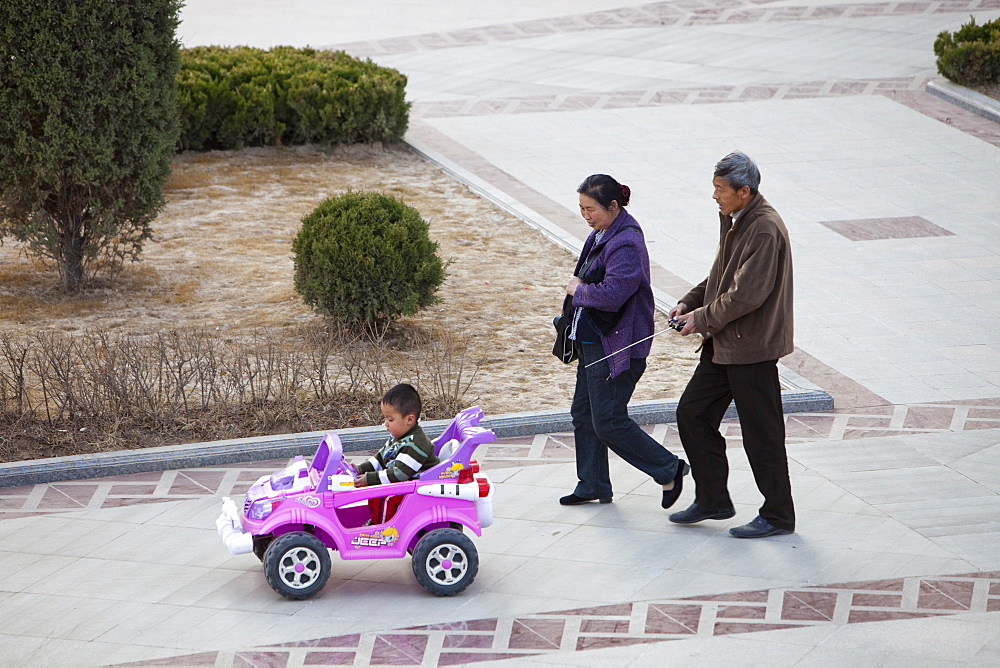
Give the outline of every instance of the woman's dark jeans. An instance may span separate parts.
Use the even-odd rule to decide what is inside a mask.
[[[575,439],[578,482],[573,494],[585,498],[612,497],[612,489],[608,465],[608,453],[609,449],[633,466],[649,475],[659,484],[668,484],[674,480],[678,464],[678,457],[648,435],[628,416],[627,407],[636,385],[646,369],[646,359],[632,359],[630,368],[613,379],[609,379],[609,365],[607,359],[586,369],[586,365],[605,356],[602,344],[581,343],[576,386],[571,410]]]

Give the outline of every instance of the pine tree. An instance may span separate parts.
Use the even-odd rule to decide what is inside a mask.
[[[90,276],[120,267],[126,259],[137,260],[143,243],[151,237],[150,223],[165,204],[162,189],[168,175],[179,132],[175,78],[179,61],[179,45],[175,37],[181,0],[0,0],[0,233],[24,243],[28,252],[57,265],[63,290],[77,292]]]

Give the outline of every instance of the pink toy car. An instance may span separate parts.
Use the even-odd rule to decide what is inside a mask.
[[[275,591],[289,599],[305,599],[319,591],[330,577],[331,559],[327,548],[338,551],[343,559],[377,559],[400,558],[412,553],[412,569],[419,584],[435,595],[455,595],[470,585],[478,572],[478,555],[474,543],[463,531],[468,530],[478,535],[493,522],[492,485],[471,456],[478,445],[496,440],[493,431],[477,426],[484,412],[476,406],[461,411],[433,443],[441,462],[410,481],[358,488],[354,488],[355,468],[344,459],[341,441],[335,433],[326,433],[309,465],[299,455],[284,469],[263,477],[250,487],[241,510],[227,497],[215,526],[231,555],[253,552],[262,561],[266,580]],[[395,515],[383,524],[367,525],[371,517],[368,502],[370,498],[404,495]]]

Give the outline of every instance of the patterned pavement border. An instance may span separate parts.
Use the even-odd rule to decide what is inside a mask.
[[[271,473],[285,464],[284,458],[263,461],[126,474],[107,477],[0,488],[0,520],[86,509],[90,510],[216,496],[241,495],[262,475]],[[943,433],[1000,428],[1000,400],[940,404],[889,405],[811,413],[788,414],[785,419],[788,447],[793,457],[795,444],[938,432]],[[477,459],[491,468],[535,465],[574,461],[573,434],[557,432],[500,439],[477,449]],[[643,427],[672,451],[681,448],[675,424],[660,424]],[[741,437],[738,419],[726,419],[722,426],[723,434],[737,446]],[[368,451],[357,451],[359,457]]]
[[[908,16],[926,14],[959,13],[1000,8],[1000,0],[916,0],[909,2],[854,3],[773,7],[754,7],[738,0],[687,0],[681,3],[676,0],[582,14],[488,26],[480,28],[428,33],[404,37],[360,41],[335,45],[355,55],[371,56],[514,41],[552,34],[580,31],[673,26],[698,26],[720,24],[876,17],[881,16]]]
[[[1000,571],[956,575],[899,578],[808,587],[779,588],[662,600],[633,602],[528,615],[471,620],[453,624],[436,624],[315,639],[254,648],[199,653],[123,665],[335,666],[339,665],[452,666],[570,651],[583,651],[619,646],[824,625],[840,625],[939,616],[971,612],[1000,612]]]

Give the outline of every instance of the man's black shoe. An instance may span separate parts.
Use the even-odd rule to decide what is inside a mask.
[[[677,471],[674,480],[674,485],[671,489],[662,491],[662,499],[661,504],[662,508],[667,509],[673,505],[681,495],[683,488],[683,477],[690,469],[689,465],[683,460],[679,458]]]
[[[735,516],[735,510],[731,508],[713,509],[703,508],[694,503],[685,510],[674,513],[669,516],[669,520],[674,523],[681,524],[693,524],[705,520],[722,520],[729,519]]]
[[[783,535],[793,533],[792,530],[776,528],[765,519],[759,515],[749,523],[738,527],[734,527],[729,530],[730,535],[740,538],[758,538],[779,535]]]
[[[612,497],[603,497],[596,499],[580,497],[574,494],[572,494],[562,497],[561,497],[559,501],[561,505],[579,505],[591,502],[592,501],[597,501],[601,504],[607,504],[612,502]]]

